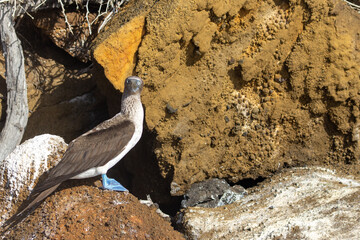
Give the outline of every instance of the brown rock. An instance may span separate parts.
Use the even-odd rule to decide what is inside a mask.
[[[173,230],[169,222],[168,222],[158,215],[155,208],[140,204],[139,200],[129,193],[102,190],[96,187],[84,186],[75,186],[57,191],[56,193],[46,199],[44,203],[22,222],[10,230],[6,236],[10,239],[27,239],[32,238],[41,239],[45,238],[56,239],[184,239],[180,233]]]
[[[320,162],[325,165],[338,164],[338,168],[356,174],[360,171],[360,164],[357,158],[357,144],[350,141],[355,123],[358,122],[360,56],[358,31],[356,27],[360,24],[360,15],[340,1],[306,1],[307,9],[296,1],[285,2],[267,1],[239,1],[237,5],[231,5],[231,1],[224,1],[222,6],[210,0],[193,1],[157,1],[146,19],[146,34],[139,48],[136,73],[146,80],[142,98],[146,111],[146,123],[150,130],[157,134],[156,154],[163,178],[171,179],[171,195],[182,195],[191,184],[209,178],[225,178],[235,182],[245,178],[254,178],[266,176],[284,166],[302,164],[310,165]],[[169,114],[166,109],[167,102],[178,109],[176,114]],[[333,149],[334,136],[340,144],[339,148]],[[233,65],[227,65],[230,58],[235,60]],[[179,136],[179,126],[186,126]],[[251,114],[254,109],[259,109],[258,114]],[[217,139],[216,145],[212,144],[212,139]]]
[[[145,17],[141,15],[135,17],[109,36],[101,43],[96,46],[94,50],[94,58],[104,69],[105,74],[108,79],[117,90],[123,91],[125,78],[132,75],[135,64],[135,55],[144,33],[144,29]]]
[[[221,5],[209,0],[189,1],[181,0],[175,1],[144,1],[132,2],[151,5],[150,13],[146,15],[138,5],[128,5],[126,11],[117,14],[97,41],[95,48],[139,16],[146,16],[145,26],[146,32],[138,50],[134,73],[146,80],[142,100],[146,108],[146,124],[151,133],[149,148],[156,147],[154,164],[158,164],[163,181],[155,182],[168,185],[173,195],[181,195],[195,182],[214,177],[223,178],[235,182],[247,178],[265,177],[283,167],[302,165],[334,165],[346,173],[360,174],[359,151],[359,115],[360,101],[359,56],[360,42],[358,34],[359,15],[340,1],[325,0],[317,1],[306,0],[301,4],[297,1],[226,1]],[[47,93],[47,97],[65,92],[74,92],[72,82],[86,78],[65,78],[69,88],[59,88],[63,74],[57,79],[58,67],[45,76],[47,85],[40,81],[30,82],[36,86],[36,93]],[[170,115],[166,107],[169,102],[177,112]],[[108,97],[108,103],[120,107],[117,101]],[[44,86],[49,86],[48,91],[38,91]],[[65,112],[55,117],[59,119],[69,112]],[[228,65],[228,59],[234,59],[233,64]],[[251,114],[255,108],[259,110],[257,114]],[[57,85],[51,84],[53,76]],[[81,89],[90,89],[84,84]],[[46,106],[47,101],[41,101],[42,105]]]
[[[27,139],[43,133],[49,133],[61,136],[68,142],[81,134],[102,120],[106,117],[106,109],[104,106],[104,98],[96,88],[96,83],[91,74],[87,73],[78,75],[76,70],[72,70],[60,62],[51,59],[47,59],[38,55],[37,58],[41,62],[40,66],[34,67],[33,62],[31,62],[31,58],[26,60],[27,66],[27,81],[28,85],[29,119],[23,139]],[[75,61],[74,65],[78,64]]]

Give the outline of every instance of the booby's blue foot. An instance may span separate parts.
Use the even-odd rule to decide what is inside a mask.
[[[103,188],[116,191],[129,191],[118,182],[115,179],[109,178],[105,175],[107,174],[102,174],[102,178]]]

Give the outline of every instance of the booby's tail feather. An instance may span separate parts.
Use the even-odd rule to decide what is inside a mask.
[[[36,191],[36,187],[29,197],[29,199],[25,202],[30,204],[27,205],[27,206],[16,214],[14,214],[11,218],[4,222],[5,223],[1,226],[1,230],[0,237],[3,237],[6,232],[11,228],[22,221],[39,206],[45,199],[49,195],[54,192],[61,183],[58,184],[53,186],[47,189],[40,192]]]

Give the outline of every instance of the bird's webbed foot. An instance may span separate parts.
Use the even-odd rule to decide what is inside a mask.
[[[115,179],[109,178],[105,175],[107,174],[102,174],[102,180],[103,188],[106,189],[117,191],[129,191],[124,187],[118,182]]]

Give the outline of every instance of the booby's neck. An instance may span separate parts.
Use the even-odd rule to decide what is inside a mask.
[[[128,94],[124,93],[122,97],[121,106],[121,110],[120,114],[126,116],[131,119],[141,121],[142,122],[144,115],[144,113],[143,108],[141,103],[140,94]]]

